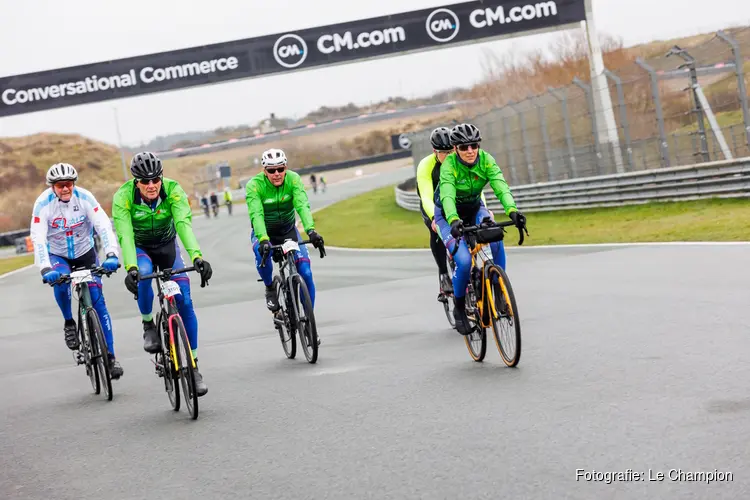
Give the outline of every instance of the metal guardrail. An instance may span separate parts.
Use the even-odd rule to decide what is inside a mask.
[[[652,170],[515,186],[510,186],[517,206],[525,212],[631,205],[657,201],[679,201],[718,197],[750,197],[750,157],[742,159]],[[419,211],[419,199],[415,191],[411,190],[414,180],[410,179],[395,188],[395,197],[398,205],[408,210]],[[502,206],[489,187],[485,191],[489,209],[502,211]]]
[[[378,163],[395,160],[396,159],[407,158],[411,156],[411,151],[407,150],[401,150],[392,152],[353,159],[334,163],[307,166],[292,170],[300,175],[331,171]],[[244,187],[251,177],[244,178],[239,181],[240,185]],[[242,196],[244,197],[244,188]]]
[[[10,231],[8,232],[0,233],[0,246],[14,246],[16,239],[25,237],[29,235],[30,233],[29,229],[22,229],[20,230]]]

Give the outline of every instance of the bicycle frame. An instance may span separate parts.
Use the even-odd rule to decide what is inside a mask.
[[[166,269],[162,272],[167,279],[162,279],[158,272],[142,276],[141,279],[155,279],[158,291],[159,303],[162,316],[166,316],[169,336],[169,345],[168,347],[169,355],[176,369],[180,370],[180,365],[178,361],[175,347],[174,332],[174,323],[179,313],[175,297],[181,293],[179,285],[170,279],[172,275],[194,270],[196,268],[192,267],[174,270]],[[192,353],[192,346],[188,345],[188,351],[192,368],[196,367],[194,357]]]
[[[49,284],[53,286],[70,283],[73,288],[73,292],[78,302],[78,319],[77,323],[82,333],[82,341],[85,345],[89,343],[90,335],[88,323],[85,319],[89,311],[93,309],[92,301],[88,283],[94,281],[93,277],[105,274],[109,276],[111,273],[100,267],[93,267],[81,269],[73,270],[67,275],[62,276],[57,282]],[[95,360],[98,356],[92,356],[91,361]]]
[[[493,259],[485,252],[490,243],[478,243],[476,240],[476,231],[483,228],[498,227],[504,227],[512,225],[512,222],[497,223],[485,220],[481,224],[464,228],[472,233],[464,236],[471,255],[471,268],[470,275],[473,279],[473,275],[476,271],[481,273],[479,280],[481,284],[481,290],[473,290],[478,296],[476,306],[479,312],[478,324],[485,328],[491,327],[491,319],[499,317],[486,269],[489,265],[495,265]],[[500,279],[500,285],[505,301],[510,312],[512,314],[512,305],[505,284]],[[482,262],[481,270],[478,270],[476,263],[478,255]],[[519,244],[523,243],[523,233],[519,228],[520,236]],[[489,304],[489,310],[487,310],[487,304]],[[490,312],[490,309],[492,314],[486,314]]]

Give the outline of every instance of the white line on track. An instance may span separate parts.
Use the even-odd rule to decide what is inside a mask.
[[[680,241],[676,242],[650,242],[583,244],[553,245],[544,245],[515,247],[505,247],[505,251],[518,251],[571,248],[616,248],[620,247],[657,246],[746,246],[750,245],[750,241],[734,242],[699,242]],[[328,246],[327,244],[326,249],[351,252],[429,252],[430,248],[382,249],[374,248],[370,249],[364,248],[355,248]]]
[[[0,280],[7,277],[14,275],[34,267],[34,266],[35,265],[31,264],[29,265],[9,272],[4,274],[0,275]]]

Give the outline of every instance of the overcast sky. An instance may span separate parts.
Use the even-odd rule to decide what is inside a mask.
[[[43,131],[77,133],[112,143],[117,143],[113,107],[117,107],[123,143],[136,144],[161,134],[211,129],[221,126],[254,123],[273,112],[282,116],[299,117],[322,105],[364,104],[397,95],[408,97],[423,96],[452,86],[468,86],[482,78],[481,66],[488,50],[501,54],[545,47],[555,35],[545,34],[486,43],[255,79],[11,117],[0,118],[0,137],[24,135]],[[380,0],[373,2],[342,0],[260,0],[129,0],[123,3],[98,0],[3,0],[0,21],[0,76],[34,72],[282,32],[455,3],[442,0]],[[595,21],[600,32],[620,36],[627,45],[721,29],[729,26],[750,24],[750,0],[593,0]]]

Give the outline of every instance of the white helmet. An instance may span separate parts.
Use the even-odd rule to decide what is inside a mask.
[[[46,175],[46,179],[47,185],[52,185],[57,182],[66,180],[77,181],[78,177],[77,171],[72,165],[65,163],[57,163],[50,167]]]
[[[269,149],[262,154],[261,162],[263,167],[267,167],[278,166],[287,164],[287,159],[285,153],[280,149]]]

